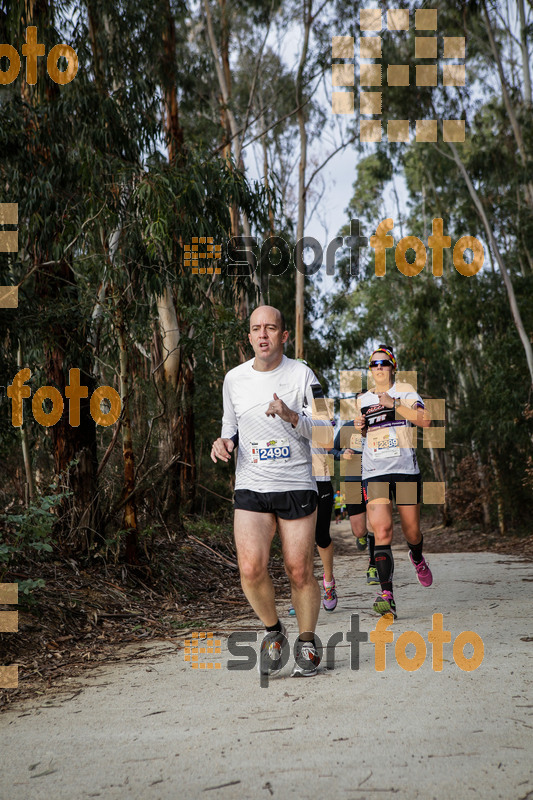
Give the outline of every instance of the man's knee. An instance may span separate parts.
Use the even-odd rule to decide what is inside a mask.
[[[252,559],[240,559],[239,564],[241,579],[242,580],[249,584],[260,583],[264,578],[267,573],[267,567],[260,558],[256,560]]]
[[[296,561],[285,562],[285,568],[292,586],[297,589],[302,588],[309,583],[312,578],[313,580],[313,565],[307,561],[300,560]]]

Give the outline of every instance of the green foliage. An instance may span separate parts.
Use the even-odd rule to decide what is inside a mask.
[[[250,181],[243,166],[225,158],[228,134],[202,5],[140,0],[99,0],[80,6],[74,19],[69,4],[39,4],[33,13],[46,49],[66,39],[77,51],[80,65],[75,81],[59,89],[43,73],[34,87],[22,84],[22,75],[0,93],[0,202],[19,201],[19,253],[0,256],[0,284],[21,283],[18,311],[0,309],[0,385],[7,385],[17,370],[18,345],[32,371],[31,392],[79,366],[91,384],[119,385],[117,322],[123,322],[132,380],[131,410],[134,457],[144,459],[138,478],[157,465],[167,433],[169,396],[161,397],[157,383],[166,354],[158,352],[158,296],[168,288],[177,313],[180,361],[193,367],[196,452],[204,511],[216,511],[223,519],[232,491],[231,467],[212,467],[210,445],[220,428],[222,376],[247,353],[246,324],[235,312],[255,303],[255,290],[249,277],[228,275],[225,247],[219,276],[193,275],[182,268],[182,247],[195,237],[208,236],[223,245],[230,235],[230,207],[245,212],[260,245],[272,232],[294,245],[295,227],[292,190],[298,150],[294,65],[288,66],[270,43],[302,24],[302,4],[261,0],[211,5],[216,39],[227,44],[231,76],[230,105],[239,128],[246,128],[243,154],[249,166],[251,141],[256,140],[259,170],[269,184]],[[323,300],[316,281],[309,281],[305,303],[305,357],[335,394],[339,369],[365,367],[369,347],[383,338],[394,345],[402,368],[416,368],[421,393],[448,399],[446,467],[448,476],[458,475],[465,456],[474,446],[490,476],[498,470],[508,516],[533,498],[521,475],[532,436],[524,355],[511,318],[503,285],[485,242],[483,228],[461,176],[440,134],[438,144],[358,146],[360,158],[348,215],[361,220],[364,235],[372,235],[398,174],[404,177],[410,202],[404,231],[427,241],[433,217],[442,217],[452,241],[467,233],[484,240],[487,260],[483,272],[469,280],[457,274],[446,251],[443,279],[434,279],[428,266],[419,277],[408,279],[397,271],[392,250],[387,253],[387,277],[375,279],[372,250],[362,251],[361,278],[353,279],[342,261],[336,272],[337,290]],[[457,149],[481,197],[515,288],[524,321],[533,319],[533,214],[525,200],[524,183],[531,180],[533,133],[529,109],[522,99],[511,29],[490,9],[528,159],[523,168],[489,46],[481,4],[439,3],[439,28],[449,36],[467,36],[467,88],[414,87],[414,62],[409,88],[383,86],[383,120],[433,118],[466,118],[468,140]],[[318,6],[302,80],[311,159],[320,158],[337,121],[312,93],[331,60],[331,35],[358,35],[358,4],[339,0]],[[7,515],[9,536],[2,541],[4,566],[23,553],[46,556],[55,517],[41,499],[23,514]],[[113,510],[120,502],[124,466],[118,443],[93,493],[108,525],[100,533],[103,554],[117,555],[123,525]],[[10,423],[5,402],[0,419],[0,453],[7,473],[1,487],[6,508],[12,507],[13,484],[24,497],[19,434]],[[265,300],[284,309],[290,331],[294,326],[294,268],[270,277],[258,255],[258,273]],[[57,432],[37,425],[28,410],[25,417],[33,470],[52,475]],[[164,99],[175,84],[184,144],[173,164],[168,164]],[[0,13],[0,41],[12,42],[20,52],[28,8],[17,0]],[[413,63],[414,28],[403,35],[382,30],[384,64]],[[154,484],[151,499],[138,500],[148,534],[157,523],[159,484]],[[164,45],[168,31],[167,7],[171,9],[176,36],[176,58],[169,61]],[[93,461],[107,450],[114,430],[97,430]],[[84,463],[77,450],[67,460]],[[316,201],[309,187],[308,212]],[[424,469],[432,470],[426,451]],[[86,509],[86,498],[73,504]],[[312,151],[313,136],[321,152]]]
[[[63,491],[59,494],[41,496],[30,502],[28,508],[19,513],[0,514],[0,522],[2,529],[0,536],[0,583],[4,577],[15,565],[28,559],[35,560],[41,560],[53,551],[53,529],[58,517],[53,513],[71,493]],[[27,579],[19,583],[19,591],[26,595],[31,594],[36,588],[41,588],[45,585],[42,579]]]
[[[389,157],[382,148],[373,153],[361,159],[357,166],[357,178],[353,186],[354,192],[349,204],[348,209],[352,216],[365,222],[371,227],[375,226],[380,218],[384,189],[391,179],[393,172],[393,165]]]

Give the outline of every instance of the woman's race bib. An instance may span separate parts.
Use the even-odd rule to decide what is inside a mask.
[[[375,431],[369,432],[367,438],[367,445],[373,458],[396,458],[400,456],[400,450],[396,428],[381,428]]]

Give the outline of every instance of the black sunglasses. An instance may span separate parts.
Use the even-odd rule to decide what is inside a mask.
[[[382,359],[384,360],[379,360],[371,361],[370,364],[370,368],[374,368],[380,366],[385,367],[389,366],[392,367],[393,365],[391,361],[386,359]]]

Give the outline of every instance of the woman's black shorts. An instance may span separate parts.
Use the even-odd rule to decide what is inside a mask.
[[[422,487],[421,477],[420,473],[416,474],[405,474],[395,473],[393,474],[384,475],[368,478],[363,480],[363,493],[364,499],[368,502],[379,498],[395,500],[396,505],[415,505],[421,502]]]

